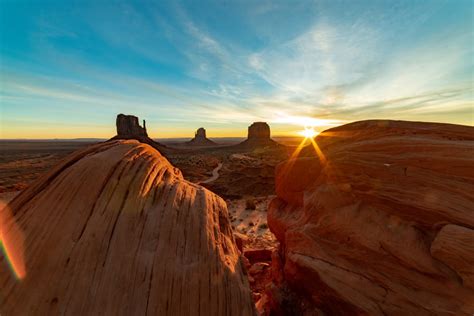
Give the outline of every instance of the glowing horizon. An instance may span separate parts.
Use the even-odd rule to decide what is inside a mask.
[[[209,137],[245,137],[251,122],[265,121],[270,124],[273,136],[296,136],[306,126],[313,126],[318,132],[337,125],[365,119],[394,119],[474,125],[473,53],[472,4],[469,0],[416,2],[412,1],[331,1],[297,2],[263,1],[252,3],[237,0],[224,3],[203,1],[180,4],[170,1],[138,4],[126,1],[116,5],[88,0],[71,4],[56,0],[44,2],[28,1],[1,3],[0,14],[0,139],[109,138],[115,134],[115,116],[119,113],[132,114],[147,120],[151,137],[157,138],[191,137],[199,126],[206,128]]]

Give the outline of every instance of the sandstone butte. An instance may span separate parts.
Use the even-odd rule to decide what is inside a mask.
[[[248,147],[252,148],[255,147],[278,146],[278,143],[271,139],[270,135],[271,135],[270,129],[269,125],[265,122],[253,122],[248,128],[248,135],[247,139],[236,146],[244,148]]]
[[[206,130],[202,127],[195,132],[195,134],[194,138],[187,142],[186,144],[192,146],[213,146],[217,145],[215,142],[207,138],[206,134]]]
[[[165,155],[174,152],[174,150],[160,143],[155,141],[149,137],[146,129],[145,120],[143,120],[143,127],[139,125],[138,117],[132,115],[118,114],[116,118],[116,125],[117,135],[110,140],[127,140],[134,139],[139,141],[142,143],[147,144],[159,151],[163,155]]]
[[[268,224],[280,242],[280,249],[273,254],[273,283],[269,292],[270,301],[276,313],[344,315],[474,315],[474,127],[397,121],[362,121],[327,130],[315,139],[323,158],[319,158],[312,146],[305,149],[307,157],[292,159],[278,166],[276,174],[277,197],[271,202],[268,213]]]
[[[23,192],[2,210],[2,238],[14,267],[21,279],[17,280],[9,269],[4,257],[0,260],[0,315],[251,315],[255,313],[247,279],[233,237],[225,202],[219,197],[202,187],[184,180],[179,170],[175,168],[156,150],[135,140],[118,140],[95,145],[73,154]]]

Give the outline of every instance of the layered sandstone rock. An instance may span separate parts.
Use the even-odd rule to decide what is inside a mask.
[[[205,129],[201,127],[196,131],[195,136],[191,141],[187,142],[188,145],[195,146],[212,146],[216,145],[216,143],[207,138]]]
[[[103,142],[73,154],[60,165],[44,176],[23,192],[1,211],[1,237],[20,280],[16,279],[8,267],[5,256],[0,257],[0,314],[6,315],[253,315],[254,309],[249,287],[232,234],[225,201],[202,187],[184,180],[179,170],[175,168],[158,152],[149,146],[133,140]]]
[[[282,245],[273,258],[274,285],[270,293],[274,310],[281,313],[347,315],[472,315],[474,311],[474,195],[474,128],[455,125],[389,121],[363,121],[322,132],[316,139],[317,148],[306,148],[306,157],[288,161],[278,167],[276,177],[277,198],[269,206],[268,224]]]
[[[269,125],[265,122],[255,122],[248,127],[248,138],[237,146],[244,147],[258,147],[273,146],[277,146],[278,144],[270,138],[270,129]]]

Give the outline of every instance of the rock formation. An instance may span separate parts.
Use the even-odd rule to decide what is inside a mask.
[[[251,140],[270,140],[270,129],[269,125],[265,122],[254,122],[253,124],[248,127],[248,139]]]
[[[134,139],[149,145],[153,147],[159,151],[163,154],[166,154],[172,151],[170,148],[153,140],[149,137],[146,129],[145,120],[143,120],[143,127],[139,125],[138,117],[131,115],[118,114],[116,119],[116,123],[117,135],[110,140],[130,139]]]
[[[138,122],[138,117],[131,115],[118,114],[116,120],[117,136],[125,138],[130,138],[148,136],[145,124],[145,120],[143,120],[143,127],[140,126]]]
[[[71,155],[61,164],[30,186],[1,211],[1,237],[21,280],[17,280],[9,269],[5,257],[0,256],[0,315],[254,315],[254,309],[248,284],[233,237],[225,201],[202,187],[184,180],[179,170],[175,168],[156,150],[135,140],[119,140],[95,145]]]
[[[237,146],[244,147],[259,147],[274,146],[278,144],[270,138],[270,129],[269,125],[265,122],[255,122],[248,127],[248,138]]]
[[[364,121],[346,125],[323,132],[316,138],[317,150],[311,147],[305,150],[313,156],[288,161],[278,166],[276,173],[276,197],[268,209],[268,224],[280,242],[280,250],[273,255],[273,286],[268,293],[273,311],[277,313],[343,315],[472,315],[474,311],[474,137],[474,128],[454,125],[392,121]]]
[[[206,130],[202,127],[196,131],[195,136],[191,141],[187,142],[187,145],[196,146],[214,146],[217,144],[206,137]]]

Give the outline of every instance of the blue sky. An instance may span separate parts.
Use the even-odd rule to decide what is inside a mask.
[[[270,123],[273,135],[290,135],[302,129],[302,125],[314,125],[319,130],[351,121],[375,118],[446,122],[473,125],[473,2],[461,0],[441,1],[198,1],[177,2],[155,1],[134,2],[112,1],[10,1],[0,0],[1,49],[0,58],[0,138],[103,137],[113,136],[115,115],[122,112],[146,118],[152,137],[191,136],[198,127],[205,126],[209,136],[244,136],[249,123],[262,120]]]

